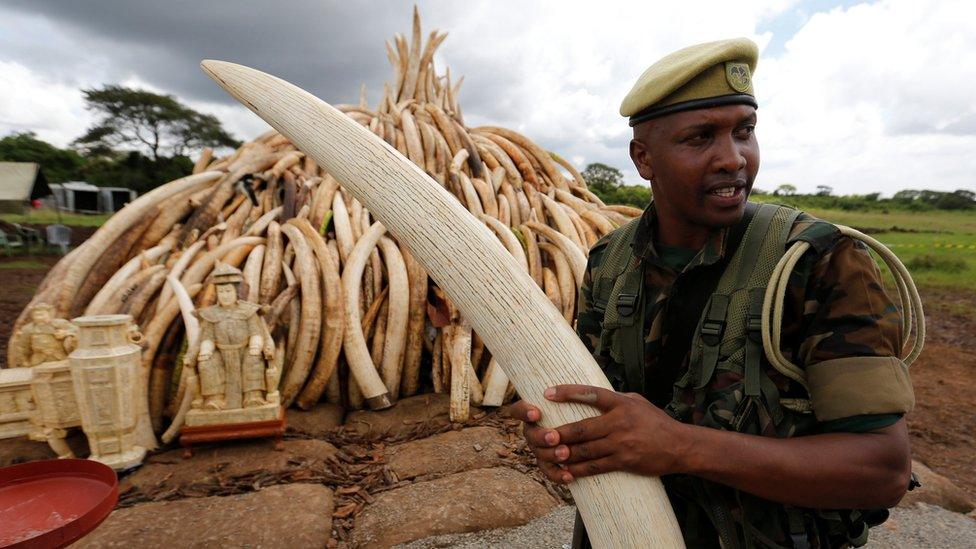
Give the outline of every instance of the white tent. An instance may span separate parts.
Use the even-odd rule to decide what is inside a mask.
[[[51,194],[51,190],[38,164],[23,162],[0,162],[0,212],[8,212],[21,213],[31,200],[42,198]]]

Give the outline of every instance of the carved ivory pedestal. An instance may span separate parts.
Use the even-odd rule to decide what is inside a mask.
[[[32,434],[32,438],[47,441],[60,458],[74,457],[70,449],[64,441],[68,428],[80,426],[81,424],[69,360],[42,363],[33,368],[33,378],[31,388],[36,409],[34,420],[39,432]]]
[[[32,368],[11,368],[9,369],[0,369],[0,439],[17,437],[28,435],[32,430],[31,418],[34,408],[32,401],[31,388]]]
[[[106,464],[117,470],[127,469],[141,464],[147,449],[136,445],[135,430],[139,418],[137,402],[141,349],[136,343],[142,338],[129,315],[97,315],[77,318],[72,321],[79,327],[78,348],[69,355],[74,385],[83,429],[88,438],[92,459]]]

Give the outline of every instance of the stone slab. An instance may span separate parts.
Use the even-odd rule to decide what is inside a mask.
[[[327,461],[334,459],[337,449],[326,441],[310,440],[284,440],[280,450],[275,450],[272,442],[267,440],[242,441],[194,448],[194,455],[189,458],[182,458],[182,450],[173,450],[150,456],[142,467],[120,481],[120,492],[133,488],[146,492],[203,485],[214,485],[232,478],[259,472],[266,472],[273,475],[286,474],[304,469],[325,469]]]
[[[116,510],[93,532],[72,547],[82,548],[137,547],[185,547],[189,548],[218,547],[324,547],[330,538],[333,507],[333,494],[326,486],[314,484],[289,484],[269,487],[256,492],[224,497],[209,497],[147,503]]]
[[[527,476],[507,467],[497,467],[454,474],[434,480],[415,483],[382,493],[356,518],[352,544],[358,547],[387,547],[435,535],[466,532],[521,525],[547,513],[560,503],[541,485]]]
[[[502,464],[502,456],[510,453],[505,444],[507,439],[496,427],[480,426],[456,431],[450,431],[425,438],[388,447],[384,452],[390,469],[401,480],[424,476],[437,476],[481,468],[495,467]]]

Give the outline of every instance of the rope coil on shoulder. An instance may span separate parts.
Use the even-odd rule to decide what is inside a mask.
[[[781,329],[786,290],[789,278],[798,261],[810,247],[809,243],[800,241],[794,244],[777,263],[765,292],[762,309],[761,332],[763,347],[767,359],[776,370],[808,389],[804,370],[791,362],[783,355],[780,347]],[[877,240],[850,227],[838,226],[841,234],[862,242],[880,256],[892,274],[898,289],[902,319],[902,329],[906,341],[900,357],[907,365],[911,365],[922,351],[925,335],[925,322],[921,300],[914,282],[907,269],[894,253]]]

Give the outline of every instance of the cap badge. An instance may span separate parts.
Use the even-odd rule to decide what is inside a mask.
[[[725,64],[727,81],[734,90],[741,93],[746,93],[751,85],[751,76],[748,64],[736,62],[728,62]]]

